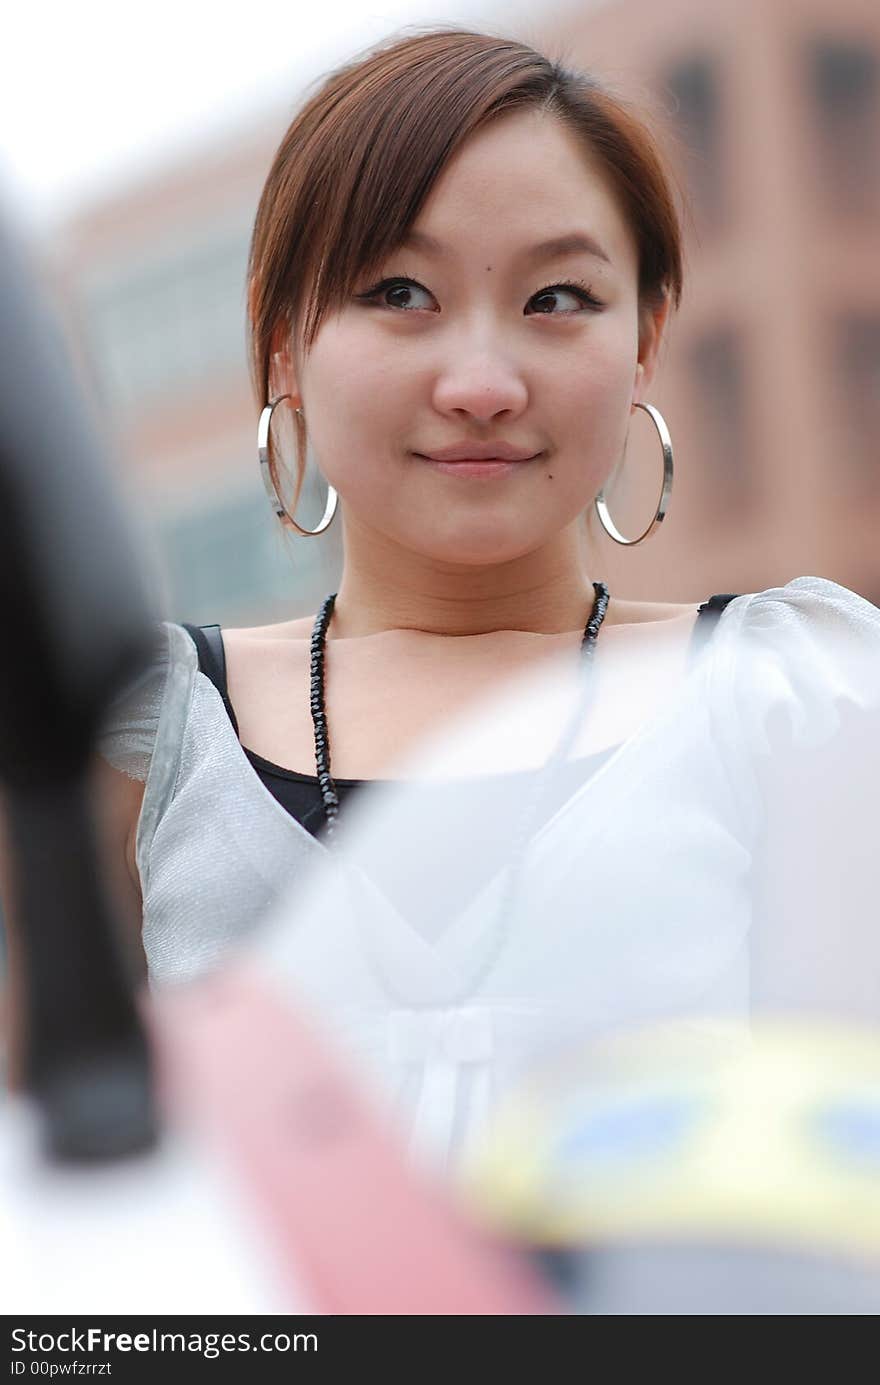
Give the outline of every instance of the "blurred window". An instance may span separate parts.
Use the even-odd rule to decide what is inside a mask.
[[[662,84],[679,137],[684,163],[684,171],[696,216],[704,226],[716,226],[723,218],[725,193],[722,148],[722,118],[720,85],[716,62],[703,54],[680,61],[666,71]]]
[[[157,516],[158,539],[167,577],[171,618],[199,623],[261,622],[289,617],[299,609],[314,609],[338,579],[340,525],[319,541],[286,540],[270,512],[261,487],[256,482],[245,491],[236,488],[209,505],[202,500],[196,505]]]
[[[813,39],[807,50],[811,105],[817,137],[813,146],[818,160],[816,170],[823,202],[835,211],[857,215],[876,209],[880,200],[880,60],[867,42],[825,36]]]
[[[726,326],[704,333],[694,341],[688,354],[688,365],[694,396],[698,436],[701,440],[700,455],[701,483],[707,495],[709,504],[727,513],[747,506],[751,467],[748,452],[746,377],[742,342],[736,330]]]
[[[234,494],[214,503],[168,515],[159,525],[169,581],[173,617],[195,621],[228,620],[240,612],[258,609],[277,595],[278,573],[273,558],[282,558],[274,550],[279,547],[267,506],[255,489],[246,495]]]
[[[842,408],[842,432],[848,465],[846,469],[849,487],[865,495],[880,497],[880,314],[868,315],[854,315],[839,322],[836,334],[837,379]]]
[[[179,247],[167,244],[151,257],[95,274],[83,287],[86,329],[107,404],[120,415],[131,415],[171,402],[219,374],[240,375],[246,368],[244,293],[248,238],[241,232],[229,232]]]

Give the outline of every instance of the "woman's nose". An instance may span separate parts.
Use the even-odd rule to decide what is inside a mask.
[[[462,356],[439,375],[434,388],[434,406],[439,412],[449,415],[466,416],[477,422],[488,423],[502,415],[516,418],[524,409],[528,401],[527,387],[522,375],[510,362],[488,354]]]

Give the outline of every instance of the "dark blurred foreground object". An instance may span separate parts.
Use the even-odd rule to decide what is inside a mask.
[[[7,808],[16,935],[25,1022],[24,1081],[45,1109],[49,1148],[63,1158],[102,1158],[134,1152],[152,1143],[155,1132],[146,1045],[98,868],[88,775],[97,730],[109,704],[148,660],[153,623],[138,551],[65,355],[61,333],[10,226],[0,217],[0,589],[3,595],[4,658],[0,667],[0,780]]]

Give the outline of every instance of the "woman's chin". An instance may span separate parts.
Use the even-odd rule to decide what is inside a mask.
[[[500,536],[496,529],[490,532],[467,534],[457,533],[444,536],[435,533],[421,535],[418,540],[409,545],[432,561],[456,566],[475,567],[488,567],[516,561],[540,546],[540,539],[534,536],[516,535]]]

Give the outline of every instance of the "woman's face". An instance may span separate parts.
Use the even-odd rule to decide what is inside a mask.
[[[310,351],[293,366],[286,386],[302,399],[311,447],[323,473],[340,494],[348,527],[354,525],[437,561],[471,565],[510,561],[548,545],[583,513],[622,454],[631,411],[653,369],[663,314],[644,322],[640,344],[636,242],[607,184],[575,137],[557,119],[532,111],[506,115],[474,135],[444,169],[419,215],[406,245],[392,254],[348,304],[325,320]],[[483,461],[482,467],[437,459],[451,450],[456,457]],[[504,466],[490,457],[515,457]]]

